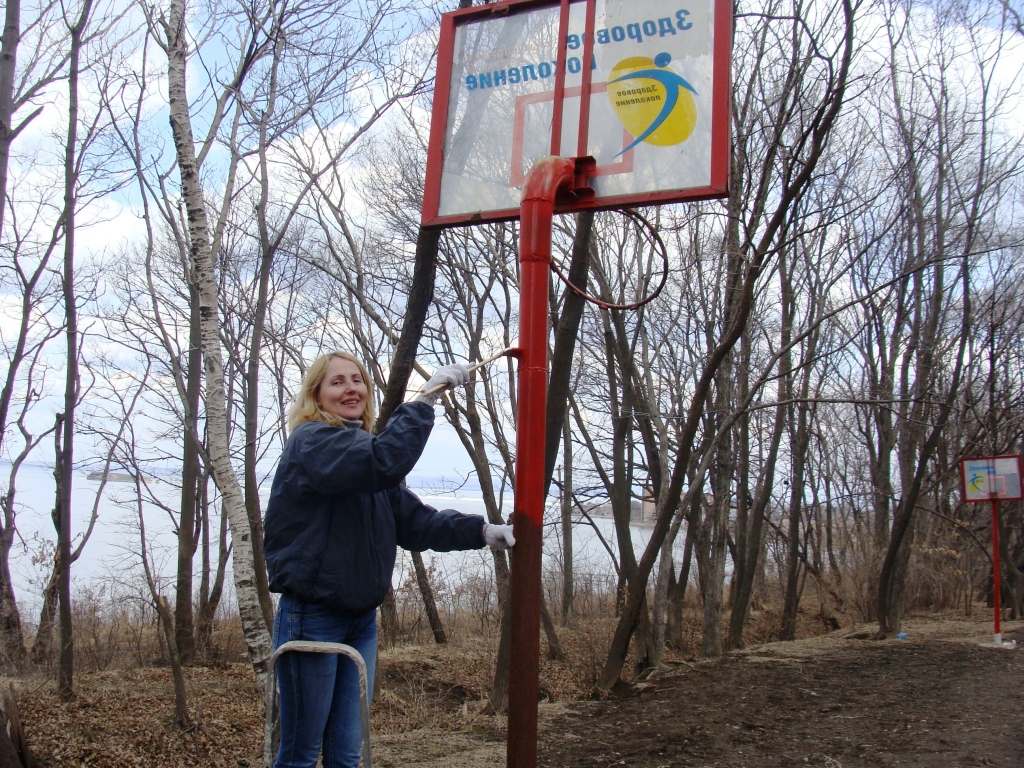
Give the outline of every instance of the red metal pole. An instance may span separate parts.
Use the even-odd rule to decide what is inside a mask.
[[[570,0],[561,0],[559,28],[557,39],[556,74],[553,101],[552,127],[550,149],[551,155],[556,156],[561,154],[561,145],[567,53],[567,42],[570,8]]]
[[[992,531],[993,553],[993,586],[994,608],[994,642],[997,646],[1002,644],[1001,631],[1001,593],[999,548],[998,499],[992,498]]]
[[[515,551],[512,559],[510,596],[511,642],[508,712],[507,767],[512,768],[535,768],[537,753],[537,711],[539,687],[539,651],[544,461],[549,313],[548,307],[552,222],[555,199],[559,191],[573,188],[575,163],[572,158],[548,157],[537,161],[526,177],[521,207],[520,234],[520,319],[518,409],[515,468],[514,519]]]
[[[585,15],[582,74],[580,101],[579,127],[577,155],[581,157],[589,155],[589,126],[592,84],[592,74],[595,27],[596,0],[587,0]]]

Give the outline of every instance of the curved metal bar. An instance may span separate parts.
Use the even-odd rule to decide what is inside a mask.
[[[326,642],[300,641],[285,642],[274,652],[269,661],[265,700],[266,715],[265,719],[264,768],[272,768],[273,760],[273,714],[276,701],[276,663],[280,655],[287,652],[324,653],[345,655],[356,664],[359,676],[359,683],[362,743],[362,760],[363,768],[372,768],[370,737],[369,682],[365,661],[360,653],[354,648],[346,644]]]
[[[644,217],[633,209],[625,208],[619,211],[648,231],[648,242],[659,251],[662,257],[663,267],[661,280],[654,291],[639,301],[627,304],[618,304],[607,302],[589,294],[570,281],[552,258],[551,269],[560,280],[574,293],[585,300],[603,309],[612,310],[635,310],[654,300],[662,291],[666,284],[669,271],[669,258],[666,245],[655,227]]]

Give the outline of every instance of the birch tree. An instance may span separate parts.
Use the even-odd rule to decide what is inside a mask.
[[[229,446],[223,360],[219,334],[219,296],[209,222],[201,186],[186,85],[186,71],[189,49],[185,0],[172,0],[165,17],[159,19],[164,49],[168,60],[167,77],[171,126],[180,178],[182,198],[186,208],[190,262],[194,270],[199,302],[200,339],[205,377],[208,448],[212,474],[223,499],[223,507],[231,529],[233,546],[233,572],[238,606],[251,663],[262,686],[270,653],[270,616],[265,613],[258,593],[253,556],[252,537],[241,488],[232,466]],[[249,62],[243,62],[236,73],[235,88],[248,73]],[[260,44],[252,40],[253,48]]]

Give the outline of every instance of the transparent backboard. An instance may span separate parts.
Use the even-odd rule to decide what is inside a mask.
[[[717,10],[715,0],[647,0],[643,2],[595,0],[589,127],[584,145],[580,144],[581,97],[585,64],[586,2],[571,3],[564,46],[564,93],[558,154],[565,157],[589,155],[597,160],[594,208],[723,195],[727,190],[728,152],[729,23],[732,5]],[[457,16],[448,40],[442,39],[441,63],[439,67],[436,97],[446,100],[434,106],[423,223],[455,223],[514,217],[518,210],[523,182],[533,162],[552,153],[552,130],[559,52],[559,5],[530,6],[498,15]]]

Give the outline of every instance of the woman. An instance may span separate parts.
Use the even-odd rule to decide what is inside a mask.
[[[336,352],[318,357],[309,368],[288,417],[290,433],[274,479],[265,522],[265,553],[272,591],[281,593],[274,629],[274,648],[292,640],[343,642],[357,649],[365,659],[369,678],[373,679],[376,657],[376,611],[391,584],[397,544],[407,549],[447,551],[473,549],[489,545],[504,549],[514,544],[510,525],[487,525],[482,517],[432,509],[401,484],[422,453],[434,421],[434,405],[439,393],[425,394],[436,386],[441,389],[467,383],[470,372],[462,365],[441,367],[412,401],[396,408],[385,429],[376,437],[371,431],[375,416],[367,371],[352,354]],[[324,768],[358,768],[360,757],[361,733],[357,671],[352,661],[334,654],[289,653],[278,659],[276,673],[281,695],[281,742],[275,768],[314,768],[322,749]]]

